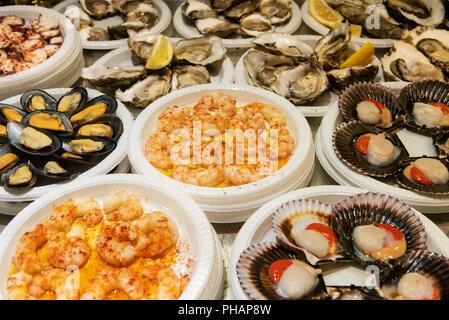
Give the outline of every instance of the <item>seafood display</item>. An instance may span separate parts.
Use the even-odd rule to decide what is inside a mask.
[[[154,46],[155,36],[147,31],[137,32],[131,31],[128,41],[128,45],[132,53],[134,66],[125,66],[90,68],[85,68],[81,76],[92,85],[100,87],[106,90],[115,90],[115,96],[128,107],[139,108],[144,108],[152,102],[174,90],[196,85],[211,83],[211,77],[217,73],[226,54],[226,50],[221,39],[215,36],[208,36],[178,40],[173,46],[173,58],[168,65],[162,68],[151,70],[144,68]]]
[[[295,36],[278,33],[265,33],[252,40],[256,47],[248,51],[243,58],[244,68],[251,82],[255,86],[272,91],[286,98],[296,105],[303,105],[315,101],[329,89],[334,91],[339,92],[349,85],[361,81],[378,81],[379,66],[372,64],[374,51],[369,49],[371,44],[361,49],[364,59],[355,58],[360,52],[350,43],[351,37],[351,31],[347,23],[333,29],[319,40],[313,49]]]
[[[21,107],[0,103],[0,178],[2,185],[7,191],[12,193],[26,191],[36,185],[45,185],[54,183],[58,181],[72,179],[100,162],[115,149],[117,142],[123,131],[123,124],[119,117],[114,115],[118,103],[112,96],[103,95],[89,100],[87,90],[77,86],[57,99],[43,90],[33,90],[25,92],[20,99]]]
[[[27,70],[45,61],[55,54],[60,48],[64,41],[60,26],[60,20],[57,15],[45,14],[40,14],[38,18],[28,21],[20,17],[12,15],[8,16],[0,16],[0,77],[10,75]]]
[[[295,149],[295,141],[287,127],[287,121],[285,115],[273,106],[257,102],[248,104],[244,106],[237,106],[236,100],[231,96],[220,93],[216,96],[212,95],[203,96],[193,107],[186,107],[174,106],[166,108],[158,117],[156,128],[152,131],[146,143],[144,152],[149,163],[162,173],[181,182],[203,187],[228,187],[254,183],[273,174],[286,164]]]
[[[189,23],[195,26],[202,35],[214,35],[223,38],[230,38],[239,34],[243,36],[254,37],[266,32],[274,31],[276,26],[287,23],[292,18],[292,12],[290,0],[259,0],[255,1],[229,0],[205,0],[186,0],[182,5],[182,14],[184,19]]]
[[[141,300],[174,300],[180,296],[189,280],[189,270],[180,271],[176,270],[181,255],[189,254],[187,240],[182,237],[176,222],[164,212],[148,210],[149,200],[145,200],[136,194],[125,190],[120,190],[106,196],[101,202],[91,197],[72,198],[54,207],[45,221],[36,225],[20,237],[11,262],[7,283],[8,300],[41,300],[45,299],[84,300],[116,300],[120,299]]]
[[[340,96],[339,107],[344,121],[335,131],[333,137],[334,150],[343,163],[356,172],[393,183],[397,183],[402,187],[420,193],[436,197],[449,195],[449,168],[447,148],[448,140],[448,97],[449,87],[447,83],[435,80],[413,82],[402,89],[399,95],[382,86],[369,83],[361,83],[348,87]],[[411,157],[398,135],[404,128],[424,136],[433,137],[436,156]]]
[[[275,242],[265,242],[253,244],[241,253],[236,266],[237,278],[242,289],[250,299],[357,300],[432,300],[447,299],[449,260],[441,255],[427,251],[427,235],[420,219],[412,208],[396,198],[378,193],[369,192],[349,196],[333,206],[311,199],[293,199],[278,205],[272,212],[272,229],[276,237]],[[322,269],[328,274],[335,268],[340,270],[345,263],[362,267],[376,266],[380,273],[378,281],[374,287],[350,285],[339,285],[335,282],[327,286]],[[334,259],[325,258],[335,254],[339,255]]]
[[[139,31],[145,29],[150,29],[159,21],[159,12],[152,4],[151,0],[138,1],[128,0],[119,0],[115,1],[107,0],[102,1],[92,0],[80,0],[79,5],[72,5],[67,7],[64,14],[78,29],[82,40],[87,41],[106,41],[128,38],[128,30]],[[95,25],[95,21],[116,15],[122,16],[123,22],[119,24],[108,26],[106,29]]]

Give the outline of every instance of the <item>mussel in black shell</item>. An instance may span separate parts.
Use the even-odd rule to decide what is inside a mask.
[[[101,156],[110,153],[116,146],[116,142],[112,139],[101,137],[90,137],[79,136],[68,138],[63,140],[62,148],[66,151],[72,153],[76,155],[87,156]]]
[[[71,90],[60,97],[56,105],[56,110],[60,112],[66,113],[66,115],[70,116],[83,107],[87,100],[88,96],[87,90],[81,87],[76,87]]]
[[[31,112],[41,110],[56,110],[56,100],[50,95],[44,91],[40,90],[32,90],[25,92],[22,96],[20,101],[24,111]]]
[[[1,174],[10,169],[18,162],[21,156],[21,154],[15,150],[14,150],[8,145],[3,145],[1,146],[0,147],[0,174]]]
[[[114,113],[117,107],[117,101],[113,97],[106,95],[102,95],[91,100],[83,107],[70,117],[70,121],[75,128],[79,126],[95,120],[105,114],[109,114]]]
[[[35,111],[26,115],[22,120],[22,122],[33,127],[52,131],[63,132],[72,132],[72,126],[68,118],[65,113],[60,112],[56,111]]]
[[[19,190],[23,190],[31,188],[36,183],[36,177],[34,173],[30,168],[29,162],[23,162],[6,172],[1,175],[1,181],[4,187],[10,189]]]
[[[107,114],[100,117],[90,122],[80,126],[75,130],[74,135],[79,136],[94,136],[110,138],[117,141],[121,135],[123,131],[123,124],[121,120],[116,116]]]
[[[79,175],[79,172],[75,171],[75,165],[70,165],[68,161],[66,161],[52,157],[35,157],[30,160],[30,167],[32,171],[41,176],[52,179],[61,180],[71,179]]]
[[[26,114],[22,109],[15,107],[14,106],[0,103],[0,119],[4,122],[10,121],[14,121],[21,122],[23,118]]]

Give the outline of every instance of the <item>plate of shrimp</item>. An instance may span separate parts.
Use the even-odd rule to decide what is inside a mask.
[[[85,180],[70,190],[64,190],[56,195],[48,195],[36,201],[17,215],[0,235],[0,253],[1,259],[0,297],[12,300],[156,300],[199,299],[207,287],[214,263],[215,244],[212,231],[203,212],[192,200],[181,192],[145,182],[133,175],[114,175],[110,177],[100,177],[95,183]]]

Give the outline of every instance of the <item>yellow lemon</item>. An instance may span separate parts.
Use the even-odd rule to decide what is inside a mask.
[[[370,42],[367,42],[367,43],[347,59],[340,67],[341,69],[354,66],[365,66],[371,63],[373,59],[374,55],[374,48]]]
[[[169,39],[162,35],[158,35],[157,39],[151,51],[150,55],[147,60],[146,67],[148,69],[156,70],[157,69],[161,69],[168,65],[172,61],[173,57],[173,46]]]
[[[350,26],[351,32],[351,36],[354,37],[360,37],[362,32],[362,27],[361,25],[351,24]]]
[[[323,0],[308,0],[308,9],[311,16],[321,24],[328,27],[333,28],[339,25],[343,22],[344,18],[341,14],[334,10]]]

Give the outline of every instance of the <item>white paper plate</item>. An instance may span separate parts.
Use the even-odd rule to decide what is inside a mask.
[[[209,280],[207,288],[205,288],[200,299],[205,300],[220,300],[223,294],[224,282],[224,266],[222,252],[222,246],[218,238],[217,234],[211,225],[211,229],[214,236],[215,250],[215,256],[213,269]]]
[[[159,21],[150,29],[152,33],[158,34],[163,32],[170,24],[172,18],[170,9],[164,1],[160,0],[152,0],[154,8],[158,11],[159,15]],[[83,49],[100,50],[108,50],[118,48],[127,45],[127,39],[119,39],[121,40],[99,41],[82,41]],[[117,15],[100,20],[94,20],[94,26],[104,28],[122,23],[123,20],[118,13]],[[63,14],[68,6],[72,5],[76,5],[80,6],[79,0],[66,0],[53,7],[53,9]]]
[[[54,192],[64,186],[68,186],[75,185],[80,179],[87,178],[91,178],[108,173],[116,167],[125,157],[127,153],[127,148],[128,136],[132,126],[133,120],[132,116],[125,106],[118,101],[118,106],[115,114],[123,121],[123,131],[122,135],[118,141],[116,148],[106,157],[102,161],[92,168],[81,174],[78,177],[71,181],[36,187],[33,188],[27,192],[16,194],[12,194],[8,192],[2,187],[0,187],[0,201],[10,202],[33,201],[45,194]],[[57,98],[72,89],[70,88],[47,89],[46,91],[51,95]],[[21,108],[20,101],[20,95],[1,101],[4,103],[10,104]],[[88,89],[89,99],[90,99],[103,94],[100,92],[93,89]]]
[[[321,140],[323,152],[326,157],[328,162],[337,174],[352,185],[358,187],[380,192],[386,193],[399,198],[424,213],[444,213],[448,212],[449,202],[449,198],[433,198],[408,190],[384,183],[378,180],[355,172],[348,168],[337,156],[333,148],[332,137],[335,129],[341,121],[340,113],[338,107],[338,102],[335,102],[330,108],[328,112],[323,118],[321,125]],[[383,84],[391,88],[400,88],[407,84],[403,82],[388,82]]]
[[[173,18],[173,24],[177,32],[181,35],[186,38],[190,38],[194,37],[201,36],[201,34],[198,30],[193,24],[189,24],[183,16],[182,13],[182,3],[174,13]],[[291,0],[292,8],[292,16],[290,20],[285,24],[277,26],[274,31],[286,33],[290,34],[297,30],[300,26],[302,22],[301,12],[299,7],[294,0]],[[243,48],[252,46],[251,41],[252,38],[244,38],[240,35],[233,39],[223,39],[224,45],[230,48]]]
[[[331,90],[326,90],[313,104],[307,105],[302,105],[297,107],[300,112],[307,117],[321,117],[325,115],[329,109],[330,105],[337,101],[339,96]],[[246,71],[244,67],[243,59],[249,50],[241,56],[236,65],[235,70],[235,83],[243,85],[252,85],[252,82]],[[313,48],[320,37],[321,36],[306,36],[298,35],[297,37],[308,44]],[[380,60],[374,55],[373,64],[379,66],[379,71],[378,75],[380,79],[380,81],[384,81],[383,69]]]
[[[143,199],[148,199],[147,205],[153,210],[157,209],[161,210],[171,217],[178,226],[181,236],[188,240],[190,244],[190,255],[194,262],[191,269],[191,277],[180,299],[199,299],[207,286],[212,272],[215,256],[214,236],[204,213],[193,200],[178,189],[160,185],[154,182],[144,181],[140,177],[133,175],[109,175],[98,177],[95,181],[83,180],[73,185],[64,187],[60,191],[47,194],[27,207],[10,222],[0,235],[0,291],[0,299],[6,297],[6,282],[10,266],[10,262],[21,235],[32,228],[37,224],[48,217],[53,205],[59,204],[73,197],[90,196],[99,201],[112,192],[123,189],[137,193]]]
[[[317,200],[330,204],[334,204],[342,200],[347,196],[367,191],[362,189],[352,187],[334,186],[318,186],[295,191],[289,193],[269,202],[252,215],[240,230],[233,244],[230,260],[230,282],[233,298],[238,299],[248,299],[239,283],[236,271],[236,265],[240,255],[245,249],[254,244],[266,241],[274,241],[275,237],[274,233],[271,229],[271,215],[274,209],[283,203],[295,199],[311,198]],[[435,224],[419,212],[415,212],[420,218],[425,228],[428,235],[428,240],[427,244],[430,251],[434,251],[449,257],[449,239]],[[324,270],[324,276],[328,285],[335,285],[339,283],[340,285],[359,284],[366,275],[364,271],[355,267],[336,270],[332,272],[328,270]]]
[[[331,29],[321,24],[310,15],[308,8],[308,0],[305,0],[301,8],[302,17],[306,25],[316,32],[322,35],[327,34]],[[375,48],[389,48],[392,46],[393,40],[391,39],[367,38],[365,37],[353,37],[354,44],[355,43],[363,46],[366,42],[370,42]]]

